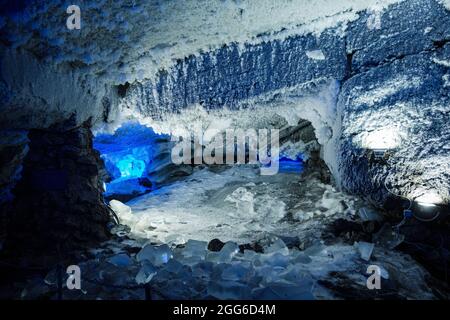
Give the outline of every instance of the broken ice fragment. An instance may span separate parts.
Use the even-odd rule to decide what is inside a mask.
[[[205,257],[207,249],[208,243],[203,241],[193,240],[188,240],[188,241],[182,251],[182,255],[186,257],[198,257],[203,260]]]
[[[140,262],[146,260],[150,261],[154,266],[159,266],[168,262],[173,256],[172,251],[167,245],[153,246],[148,244],[136,255],[136,259]]]
[[[380,270],[380,273],[381,277],[387,280],[389,279],[389,274],[387,270],[381,266],[379,266]]]
[[[255,213],[254,210],[254,195],[245,188],[243,187],[239,187],[229,195],[225,198],[225,201],[235,203],[237,211],[238,211],[238,215],[247,214],[253,215]]]
[[[264,249],[264,253],[268,254],[273,253],[279,253],[283,255],[288,255],[289,253],[289,251],[287,247],[283,241],[281,239],[277,238],[269,247],[265,248]]]
[[[186,241],[183,235],[175,234],[170,234],[164,238],[164,242],[168,244],[178,244],[186,242]]]
[[[235,263],[226,267],[222,272],[222,276],[221,274],[222,279],[226,280],[235,281],[242,281],[246,280],[251,277],[254,273],[254,271],[250,263],[246,262],[242,262],[238,263]]]
[[[163,270],[164,270],[170,273],[179,273],[183,268],[183,264],[178,261],[171,259],[165,266]]]
[[[321,242],[317,242],[307,248],[303,251],[305,255],[310,256],[320,255],[326,248]]]
[[[383,221],[383,217],[377,212],[368,208],[364,207],[363,207],[359,209],[358,213],[362,221]]]
[[[310,263],[312,260],[311,258],[304,253],[303,252],[295,251],[294,249],[293,254],[294,258],[292,260],[293,263],[297,263],[306,264]]]
[[[107,263],[108,262],[116,266],[123,267],[129,266],[132,262],[132,260],[127,254],[121,253],[123,254],[118,254],[107,259]]]
[[[259,288],[255,289],[252,293],[253,298],[259,300],[314,300],[315,298],[311,292],[312,288],[312,282],[306,278],[305,280],[298,284],[297,285],[281,284],[276,283],[272,284],[268,284],[268,286],[263,288]]]
[[[154,276],[156,275],[157,271],[157,269],[150,263],[146,261],[144,261],[142,266],[135,278],[136,283],[141,284],[145,284],[151,281]]]
[[[225,244],[219,252],[218,255],[218,260],[221,262],[230,262],[235,255],[239,252],[239,246],[235,243],[230,241],[225,243]],[[208,253],[212,255],[212,252]]]
[[[313,218],[314,217],[314,213],[312,212],[306,212],[302,210],[300,210],[298,211],[293,213],[292,218],[301,222],[309,220]]]
[[[362,259],[366,261],[369,261],[371,257],[374,248],[374,244],[361,241],[362,242],[356,242],[355,245],[356,245]]]
[[[250,295],[250,290],[248,286],[234,281],[219,281],[217,282],[210,282],[207,289],[208,294],[219,299],[229,300],[230,299],[236,300],[249,299]]]
[[[268,254],[264,254],[260,255],[260,261],[267,265],[274,267],[280,267],[284,268],[288,265],[290,257],[286,254],[283,254],[279,252],[275,252],[275,253]]]
[[[192,267],[192,274],[195,278],[196,277],[204,279],[208,279],[210,276],[212,272],[214,267],[214,263],[207,261],[203,261],[193,266]]]

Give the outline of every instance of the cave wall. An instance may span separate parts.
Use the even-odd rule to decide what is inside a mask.
[[[340,28],[331,28],[316,36],[311,34],[292,36],[282,40],[264,41],[256,45],[231,43],[216,50],[178,60],[174,67],[159,72],[155,79],[132,83],[119,102],[119,109],[144,117],[157,118],[169,113],[176,113],[197,103],[210,110],[224,107],[235,109],[246,107],[247,101],[252,100],[251,104],[264,104],[269,100],[275,100],[287,93],[282,89],[293,88],[299,84],[321,84],[324,79],[337,80],[340,84],[335,110],[331,110],[335,118],[334,123],[326,123],[333,130],[328,153],[334,153],[327,160],[338,184],[347,191],[367,196],[376,204],[381,205],[389,194],[384,183],[388,180],[396,192],[408,197],[414,197],[423,192],[438,192],[443,203],[449,200],[449,186],[448,178],[450,158],[448,148],[448,130],[450,103],[448,94],[450,65],[448,45],[450,38],[450,13],[438,0],[413,0],[391,5],[388,10],[381,13],[379,26],[368,28],[371,12],[363,13],[357,21],[349,22],[343,35]],[[391,126],[401,133],[402,143],[392,154],[388,165],[383,163],[369,163],[366,147],[361,142],[365,132]],[[320,123],[316,130],[324,129]]]
[[[56,253],[63,255],[72,249],[91,245],[99,241],[106,240],[108,235],[107,225],[110,220],[110,211],[104,203],[101,191],[101,182],[99,177],[101,161],[99,154],[92,146],[92,136],[90,123],[86,122],[80,127],[73,118],[45,129],[31,129],[28,134],[29,141],[28,146],[29,150],[22,163],[23,168],[21,173],[22,177],[13,190],[14,200],[5,205],[2,210],[7,220],[5,251],[16,254],[25,253],[29,255]]]
[[[177,112],[194,104],[200,104],[208,109],[231,108],[238,108],[241,101],[269,92],[323,78],[330,78],[341,79],[345,77],[346,71],[345,39],[338,36],[335,29],[330,29],[318,36],[311,35],[290,37],[284,40],[266,41],[256,45],[243,45],[232,43],[214,51],[195,56],[191,56],[177,62],[175,66],[169,70],[160,71],[154,81],[145,81],[134,83],[130,86],[121,102],[124,107],[136,109],[145,116],[154,118],[169,112]],[[320,51],[326,58],[321,60],[308,57],[308,52]]]
[[[450,73],[450,14],[437,1],[409,1],[395,6],[383,15],[381,27],[369,33],[363,33],[363,24],[354,24],[348,32],[347,51],[352,53],[351,66],[351,77],[344,82],[338,99],[338,109],[342,117],[342,130],[339,142],[338,160],[342,186],[350,192],[366,195],[376,203],[381,204],[389,195],[387,188],[395,193],[412,199],[426,193],[436,194],[442,203],[448,203],[450,188],[449,180],[450,168],[450,84],[448,80]],[[370,162],[361,141],[366,132],[375,131],[380,128],[394,129],[399,135],[399,140],[396,146],[389,150],[390,157],[387,162]]]
[[[13,198],[12,190],[20,179],[21,177],[23,159],[26,155],[29,149],[28,144],[27,131],[21,130],[9,130],[7,131],[0,131],[0,134],[2,138],[2,142],[0,145],[0,163],[2,164],[0,168],[0,205],[11,201]]]
[[[284,95],[294,107],[304,87],[310,90],[325,83],[334,83],[330,100],[327,121],[315,126],[316,132],[325,129],[330,132],[328,139],[328,163],[338,184],[346,190],[371,197],[377,203],[382,203],[387,194],[381,183],[386,177],[407,194],[414,193],[417,185],[439,189],[444,200],[448,199],[449,181],[448,126],[449,122],[448,71],[450,64],[448,45],[450,37],[450,13],[440,0],[411,0],[397,2],[379,9],[380,24],[370,27],[368,23],[373,17],[373,10],[358,12],[367,8],[335,8],[326,15],[297,21],[284,29],[286,22],[274,17],[272,31],[266,24],[253,29],[257,8],[231,8],[237,15],[210,29],[197,25],[186,34],[167,25],[171,8],[154,20],[147,18],[156,3],[138,4],[138,10],[108,1],[108,10],[97,8],[102,4],[93,4],[85,9],[86,28],[71,34],[60,25],[65,13],[58,9],[55,1],[49,2],[48,7],[35,6],[24,17],[0,20],[0,123],[3,129],[45,130],[57,123],[62,123],[74,114],[77,127],[92,117],[94,127],[100,128],[109,123],[117,127],[126,116],[142,119],[161,118],[198,104],[209,110],[228,108],[234,109],[283,100]],[[368,162],[359,138],[368,126],[393,125],[405,131],[407,137],[391,157],[391,166]],[[233,19],[247,19],[243,30],[229,30],[228,37],[216,32]],[[124,12],[121,21],[116,21],[115,12]],[[14,181],[12,169],[4,181]],[[211,47],[201,42],[202,38],[211,40]],[[156,30],[160,30],[165,37],[155,38]],[[312,113],[317,111],[315,101],[311,100]],[[8,145],[3,135],[0,144],[3,148]],[[196,11],[202,9],[200,5],[190,2]],[[418,171],[411,180],[410,171]],[[302,87],[293,94],[291,89]],[[152,30],[147,37],[144,30]],[[40,159],[49,166],[49,160]],[[48,16],[52,10],[58,14]]]

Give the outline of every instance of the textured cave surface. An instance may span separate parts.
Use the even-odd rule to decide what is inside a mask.
[[[202,34],[179,32],[178,38],[167,44],[155,35],[139,38],[143,31],[139,23],[145,15],[154,14],[154,24],[162,23],[165,11],[152,10],[142,3],[133,10],[119,4],[92,4],[87,10],[102,9],[104,25],[90,24],[97,15],[85,13],[85,28],[77,33],[63,32],[56,25],[56,18],[43,19],[45,9],[53,8],[56,2],[45,5],[29,5],[29,11],[12,19],[3,19],[2,68],[2,111],[0,122],[5,129],[26,129],[45,127],[68,118],[74,113],[79,124],[92,117],[95,128],[115,128],[127,117],[136,118],[157,127],[156,122],[197,105],[207,110],[258,108],[266,104],[278,105],[300,105],[303,97],[325,82],[336,81],[335,92],[330,93],[329,106],[324,110],[313,101],[298,109],[304,113],[318,113],[318,119],[307,118],[317,129],[330,131],[322,143],[326,151],[325,159],[339,185],[346,190],[373,198],[376,203],[382,204],[387,194],[379,181],[389,178],[398,194],[413,197],[431,188],[438,193],[443,202],[447,202],[449,182],[448,134],[448,102],[449,16],[444,2],[432,0],[413,0],[371,7],[369,2],[362,8],[343,2],[350,8],[351,16],[340,17],[344,8],[330,6],[331,22],[318,15],[301,15],[296,27],[279,28],[281,21],[273,20],[273,29],[242,21],[247,41],[222,39],[223,43],[211,45],[209,50],[199,41],[214,31],[200,28]],[[391,167],[376,166],[368,167],[361,142],[365,131],[376,131],[381,128],[394,128],[401,138],[400,146],[393,154]],[[250,5],[247,13],[245,3],[235,7],[231,4],[217,10],[242,10],[250,16],[261,13]],[[368,28],[368,20],[374,7],[381,16],[380,27]],[[176,37],[177,31],[168,28],[161,35]],[[114,22],[106,19],[119,11],[123,14]],[[137,64],[146,70],[141,79],[136,78],[139,73]],[[170,63],[161,61],[164,54],[173,59]],[[163,125],[159,129],[165,133],[173,129]],[[117,71],[125,77],[123,81],[117,81]],[[410,186],[411,175],[419,181]],[[316,23],[309,23],[306,17],[315,18]],[[47,36],[41,37],[35,31],[39,30]],[[361,119],[373,119],[369,125]],[[420,145],[426,145],[426,150],[418,150]],[[352,12],[369,7],[369,11]],[[55,36],[59,41],[50,41]]]
[[[104,203],[102,194],[99,187],[101,183],[99,166],[101,162],[98,151],[94,150],[92,144],[92,137],[89,121],[79,126],[73,121],[69,120],[58,125],[45,129],[31,129],[28,134],[28,151],[22,162],[21,179],[13,190],[15,199],[4,205],[7,222],[7,241],[4,246],[5,251],[14,252],[18,255],[38,255],[43,251],[55,255],[59,252],[68,252],[75,248],[91,246],[108,238],[107,224],[110,219],[110,212]]]
[[[170,163],[168,153],[171,146],[167,137],[198,124],[204,127],[221,129],[274,128],[285,130],[288,136],[306,122],[317,147],[314,171],[306,173],[321,186],[318,195],[333,194],[334,200],[348,202],[355,196],[380,209],[394,202],[395,221],[400,220],[402,199],[432,194],[441,205],[448,205],[450,185],[450,4],[447,0],[324,1],[322,10],[304,0],[283,1],[276,5],[267,0],[255,4],[250,1],[185,1],[181,4],[152,1],[86,1],[82,7],[82,30],[69,31],[65,27],[65,6],[58,0],[45,2],[25,1],[15,6],[4,5],[0,23],[0,209],[2,224],[0,235],[7,234],[6,250],[59,252],[95,246],[125,228],[121,225],[112,228],[114,211],[148,211],[148,217],[139,222],[141,230],[167,221],[159,220],[161,211],[180,207],[179,199],[198,189],[198,181],[251,188],[235,177],[241,175],[256,181],[255,193],[268,191],[258,186],[265,182],[248,171],[214,169],[207,173],[188,166],[175,167]],[[405,268],[395,281],[414,276],[418,282],[398,289],[398,297],[388,290],[377,297],[412,298],[436,297],[427,287],[429,272],[444,280],[448,267],[442,265],[441,254],[448,263],[448,227],[442,226],[445,239],[421,225],[415,225],[406,236],[415,238],[419,229],[425,244],[440,248],[427,254],[404,242],[402,250],[425,264],[428,272],[414,264],[409,256],[379,249],[376,256],[393,269]],[[342,268],[363,268],[350,257],[351,241],[369,241],[367,230],[350,231],[344,243],[332,248],[342,260]],[[389,157],[382,161],[371,161],[370,151],[386,131],[394,136],[395,144],[388,147]],[[105,260],[112,252],[136,253],[136,242],[118,243],[98,249]],[[326,234],[331,220],[325,215],[299,227]],[[323,280],[321,285],[346,297],[341,290],[349,279],[339,273],[335,280]],[[161,284],[168,292],[175,288],[173,299],[191,295],[176,286],[178,281]],[[290,176],[271,181],[291,196]],[[249,247],[252,238],[225,228],[218,235],[243,238]],[[168,243],[176,238],[163,230],[155,240]],[[111,198],[130,203],[125,207],[108,208]],[[152,130],[151,138],[139,140],[139,130]],[[175,214],[168,220],[183,227],[184,221]],[[204,194],[213,203],[222,196],[213,192]],[[131,122],[148,128],[124,131]],[[305,233],[304,245],[311,245],[315,236]],[[131,271],[139,271],[139,263],[126,261]],[[325,258],[319,254],[313,265],[321,266]],[[143,298],[128,291],[119,297]],[[131,225],[137,222],[125,214],[121,218]],[[127,172],[129,163],[140,168],[137,172]],[[322,298],[336,297],[323,292],[314,292]],[[277,218],[268,214],[260,225]],[[187,230],[186,237],[195,238],[195,230]],[[114,268],[113,278],[125,283]],[[87,270],[92,270],[92,260],[85,263]],[[199,229],[198,237],[211,235]],[[303,146],[297,152],[312,153]],[[165,206],[152,205],[160,200],[165,202]],[[335,219],[347,218],[342,211]],[[371,25],[373,19],[379,19],[379,25]],[[109,188],[104,195],[104,182]]]

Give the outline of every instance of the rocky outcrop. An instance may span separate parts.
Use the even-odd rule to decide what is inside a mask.
[[[85,246],[106,239],[108,234],[107,227],[110,213],[108,207],[104,203],[99,180],[99,165],[101,161],[98,152],[92,148],[92,137],[89,121],[80,126],[75,126],[73,119],[57,124],[46,130],[29,130],[29,151],[23,162],[23,177],[14,190],[15,199],[6,209],[10,221],[7,231],[6,251],[13,250],[15,254],[23,253],[34,254],[56,253],[65,254],[68,250]]]

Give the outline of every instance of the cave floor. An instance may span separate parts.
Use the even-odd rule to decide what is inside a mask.
[[[432,287],[433,279],[425,269],[408,255],[395,249],[401,238],[388,223],[362,218],[358,213],[364,204],[362,200],[346,195],[319,181],[317,176],[283,173],[273,176],[260,176],[255,168],[235,166],[229,169],[214,172],[208,169],[202,169],[177,182],[124,204],[117,202],[111,204],[121,220],[121,224],[113,228],[113,238],[99,247],[79,254],[79,264],[81,270],[82,290],[64,290],[63,299],[145,299],[144,283],[149,283],[151,299],[430,299],[441,298]],[[20,298],[56,298],[56,269],[42,277],[36,277],[28,282],[20,294]],[[368,290],[367,285],[367,267],[377,265],[381,273],[381,289]]]
[[[132,209],[132,216],[119,210],[119,215],[124,223],[130,226],[133,234],[156,241],[172,244],[183,244],[189,239],[207,241],[217,238],[223,241],[233,241],[239,243],[261,242],[266,238],[275,236],[296,237],[309,241],[320,236],[319,230],[323,220],[336,215],[352,217],[356,214],[355,208],[358,204],[357,198],[338,192],[330,185],[322,183],[314,175],[302,176],[298,174],[281,172],[271,176],[261,176],[258,169],[247,166],[234,166],[218,172],[214,172],[208,169],[200,169],[187,178],[130,201],[126,204]]]

